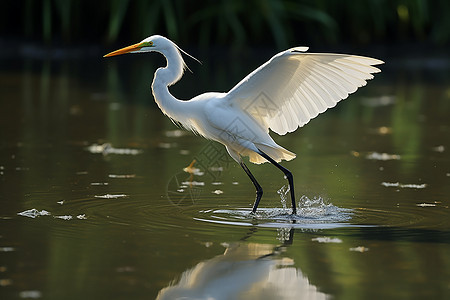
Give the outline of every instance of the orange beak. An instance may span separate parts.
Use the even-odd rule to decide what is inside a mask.
[[[120,49],[109,53],[103,56],[103,57],[107,57],[119,55],[128,53],[134,51],[138,50],[145,46],[141,43],[137,43],[130,46],[126,47]]]

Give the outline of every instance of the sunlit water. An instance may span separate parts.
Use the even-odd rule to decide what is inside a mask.
[[[45,61],[29,58],[8,60],[1,72],[0,129],[0,299],[173,299],[184,296],[193,299],[323,299],[333,297],[341,299],[445,299],[450,297],[450,227],[449,223],[450,163],[448,69],[404,69],[385,66],[382,73],[366,87],[295,133],[274,139],[298,155],[294,161],[282,163],[294,173],[298,214],[292,215],[286,181],[278,170],[269,165],[248,165],[265,190],[257,213],[250,213],[255,195],[254,187],[239,166],[229,159],[223,147],[176,128],[153,104],[148,84],[160,60],[156,57],[136,56],[111,62],[95,58],[87,61]],[[225,62],[190,66],[195,71],[172,89],[175,95],[186,98],[207,90],[226,90],[264,59],[244,65],[231,65]]]

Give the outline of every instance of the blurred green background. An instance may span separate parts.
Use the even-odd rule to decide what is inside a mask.
[[[83,43],[91,43],[114,44],[139,40],[156,33],[168,36],[179,44],[191,46],[231,45],[237,47],[273,44],[276,48],[281,49],[299,44],[330,46],[340,43],[353,44],[398,44],[418,42],[440,47],[448,45],[450,34],[450,0],[343,0],[337,1],[315,0],[262,0],[258,1],[220,0],[185,1],[181,0],[103,0],[91,1],[69,0],[5,0],[0,15],[0,33],[3,38],[13,39],[18,38],[36,42],[44,42],[48,45],[71,45]]]

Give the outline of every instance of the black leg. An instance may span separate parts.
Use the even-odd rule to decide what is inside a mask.
[[[253,207],[252,212],[255,213],[259,204],[261,198],[263,194],[263,192],[262,188],[257,181],[248,168],[241,160],[240,164],[241,166],[249,177],[254,185],[256,189],[256,198]]]
[[[290,192],[292,204],[292,214],[296,214],[296,207],[294,189],[293,180],[293,176],[291,172],[289,170],[282,166],[265,153],[259,149],[259,154],[266,159],[271,163],[274,165],[284,173],[288,181],[290,189]]]

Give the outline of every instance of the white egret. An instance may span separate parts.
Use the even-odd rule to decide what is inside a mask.
[[[189,56],[173,42],[163,36],[155,35],[147,38],[138,43],[107,54],[106,57],[128,53],[158,52],[165,56],[168,65],[156,70],[151,87],[155,101],[164,114],[187,129],[208,139],[222,143],[226,148],[230,156],[243,168],[256,188],[256,197],[252,211],[256,211],[264,191],[241,158],[248,155],[250,162],[258,164],[269,161],[284,173],[289,183],[292,206],[292,213],[296,215],[296,208],[292,173],[280,164],[281,160],[291,161],[296,155],[280,146],[269,136],[269,129],[281,136],[304,125],[319,114],[332,107],[362,86],[373,77],[372,73],[381,71],[372,65],[383,64],[381,60],[354,55],[319,53],[307,53],[308,47],[295,47],[277,54],[243,79],[227,93],[207,92],[186,101],[176,99],[167,88],[180,80],[186,67],[181,52]]]

